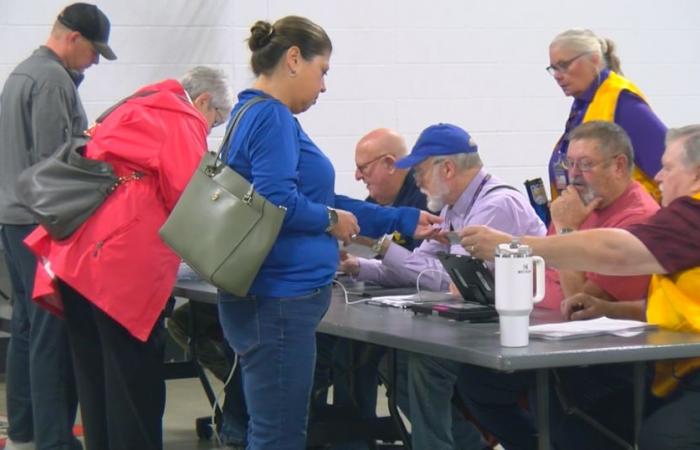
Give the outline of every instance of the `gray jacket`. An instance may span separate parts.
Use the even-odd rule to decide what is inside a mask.
[[[21,171],[52,154],[57,147],[73,134],[81,135],[87,126],[87,119],[76,89],[84,75],[72,72],[65,68],[55,53],[44,45],[33,52],[31,56],[17,66],[7,79],[0,97],[0,224],[22,225],[35,223],[34,219],[25,207],[19,203],[15,195],[15,183],[18,175]]]

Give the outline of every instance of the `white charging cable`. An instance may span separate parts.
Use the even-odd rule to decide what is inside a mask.
[[[442,284],[443,278],[445,273],[443,270],[431,268],[427,268],[420,271],[418,275],[416,281],[416,290],[418,294],[420,301],[424,300],[422,296],[422,294],[420,286],[420,279],[423,274],[430,272],[436,272],[440,274],[440,284]]]
[[[220,435],[217,429],[216,418],[216,412],[218,407],[222,412],[221,417],[222,423],[224,418],[223,415],[223,406],[220,406],[221,404],[220,400],[231,380],[236,369],[238,361],[238,355],[234,353],[234,359],[233,364],[230,370],[224,385],[216,396],[212,408],[211,421],[210,425],[213,431],[213,435],[215,440],[216,447],[224,447],[225,444],[223,443]]]
[[[353,294],[356,292],[349,292],[345,286],[341,282],[337,280],[333,280],[333,283],[339,286],[342,290],[344,294],[345,303],[349,305],[361,303],[364,303],[370,300],[372,299],[370,298],[361,298],[357,300],[350,301],[349,298],[349,294]],[[361,295],[361,292],[356,293]]]

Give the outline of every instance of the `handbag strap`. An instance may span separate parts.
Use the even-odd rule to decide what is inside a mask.
[[[158,92],[154,90],[150,91],[140,91],[126,97],[121,100],[110,107],[106,110],[95,120],[95,124],[99,124],[105,120],[108,115],[109,115],[120,106],[130,100],[136,98],[148,96]]]
[[[218,151],[216,160],[226,164],[225,158],[228,156],[227,150],[228,150],[229,143],[237,128],[242,116],[249,108],[258,103],[266,100],[267,99],[261,96],[257,96],[252,98],[242,105],[233,117],[228,126],[222,142]]]
[[[134,98],[143,97],[156,93],[157,91],[152,90],[150,91],[141,91],[133,94],[124,98],[113,105],[106,110],[84,131],[84,135],[88,137],[92,137],[94,133],[97,126],[103,122],[106,118],[108,116],[121,105]]]

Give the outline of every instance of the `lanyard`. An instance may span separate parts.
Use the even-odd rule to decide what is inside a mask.
[[[465,219],[469,214],[476,200],[483,189],[485,185],[491,178],[491,174],[487,174],[482,180],[475,192],[472,198],[465,211],[464,215]],[[450,222],[450,231],[454,231],[451,220]]]

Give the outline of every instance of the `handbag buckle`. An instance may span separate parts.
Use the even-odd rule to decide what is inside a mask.
[[[254,187],[252,183],[247,193],[243,196],[242,200],[244,204],[250,205],[252,201],[252,199],[254,192]]]

